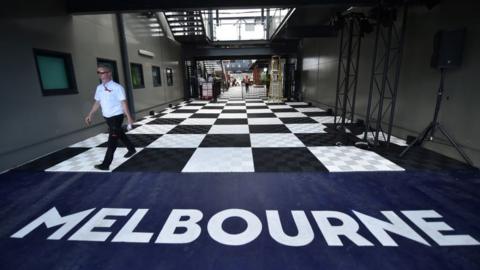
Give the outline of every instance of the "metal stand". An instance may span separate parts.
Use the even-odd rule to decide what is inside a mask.
[[[392,7],[386,7],[380,4],[377,8],[376,25],[376,33],[370,82],[370,86],[365,125],[363,144],[368,144],[368,136],[369,132],[373,132],[373,141],[369,145],[378,146],[380,132],[384,140],[389,146],[394,116],[396,100],[400,75],[401,63],[402,58],[408,8],[407,4],[404,4],[403,9],[402,21],[400,26],[395,25],[396,12],[396,8]],[[389,113],[388,121],[383,119],[385,119]],[[385,133],[388,135],[385,139]]]
[[[443,96],[444,88],[444,77],[445,69],[440,69],[441,74],[440,79],[440,85],[437,93],[437,97],[435,111],[433,120],[420,134],[399,156],[402,157],[414,146],[417,144],[421,145],[427,137],[429,141],[432,141],[434,137],[436,128],[438,128],[442,134],[446,137],[452,146],[454,147],[467,163],[469,166],[474,167],[472,162],[455,141],[442,126],[438,121],[438,117],[440,109]]]
[[[338,67],[337,80],[336,101],[334,111],[334,124],[339,133],[337,135],[341,136],[340,140],[345,140],[345,125],[347,118],[352,122],[354,118],[355,103],[357,88],[360,58],[361,38],[364,36],[360,26],[360,20],[364,15],[357,13],[351,13],[341,18],[340,41],[339,63]],[[339,109],[341,112],[341,121],[340,126],[337,127],[337,118]],[[344,142],[338,141],[337,146]]]

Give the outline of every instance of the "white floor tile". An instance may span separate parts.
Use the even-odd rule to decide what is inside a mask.
[[[161,118],[175,118],[184,119],[188,118],[192,115],[194,114],[192,113],[170,113],[160,117]]]
[[[267,104],[269,109],[291,109],[293,108],[287,105],[269,105]]]
[[[224,107],[225,105],[225,103],[210,103],[208,104],[207,104],[203,107]]]
[[[72,145],[69,147],[95,147],[103,143],[108,141],[108,135],[109,134],[103,133],[95,136],[82,141]]]
[[[184,106],[180,109],[191,110],[198,110],[204,107],[202,106]]]
[[[308,105],[308,103],[304,102],[286,102],[286,104],[291,105]]]
[[[286,124],[287,128],[293,133],[298,133],[296,134],[303,133],[327,133],[323,130],[327,127],[321,124],[310,124],[306,123],[308,124]]]
[[[229,99],[228,104],[243,104],[246,102],[243,100],[230,100]]]
[[[218,119],[245,119],[247,118],[247,114],[245,113],[223,113],[218,116]]]
[[[273,112],[269,109],[253,109],[249,108],[248,110],[247,108],[247,113],[271,113]]]
[[[201,109],[203,110],[199,110],[195,113],[198,114],[219,114],[223,111],[220,109]]]
[[[208,133],[211,134],[247,134],[249,133],[249,129],[248,125],[213,125],[209,131]]]
[[[255,107],[263,107],[267,105],[263,103],[246,103],[247,110],[248,109],[255,109]]]
[[[138,127],[127,132],[127,134],[166,134],[171,130],[177,125],[144,125],[139,127]]]
[[[305,114],[298,112],[278,112],[274,114],[279,118],[295,118],[308,117]]]
[[[55,172],[109,172],[95,169],[94,165],[102,163],[107,149],[106,147],[100,147],[96,148],[93,148],[87,151],[77,155],[54,166],[47,169],[46,171]],[[118,147],[114,153],[114,157],[112,163],[109,167],[110,171],[114,169],[120,165],[128,159],[123,157],[128,151],[126,148]],[[137,152],[142,149],[137,148]]]
[[[253,172],[254,168],[253,157],[251,148],[242,148],[198,148],[194,153],[182,171],[183,172]]]
[[[149,148],[197,148],[203,140],[206,135],[204,134],[165,134],[146,147]]]
[[[371,151],[364,150],[353,146],[322,146],[318,147],[307,147],[327,169],[331,172],[367,171],[404,171],[404,169],[390,161]]]
[[[248,124],[251,125],[269,125],[278,124],[282,125],[284,123],[278,118],[248,118]]]
[[[258,133],[260,134],[250,134],[251,146],[259,148],[262,147],[306,147],[295,135],[290,133],[280,134],[277,133],[271,134]]]
[[[187,118],[178,125],[213,125],[216,120],[216,118]]]
[[[245,110],[247,109],[246,106],[226,106],[222,109],[225,110]]]
[[[334,117],[332,116],[317,116],[313,117],[310,117],[319,123],[334,123]]]
[[[326,111],[319,108],[313,107],[309,107],[307,108],[295,108],[297,111],[302,112],[323,112]]]
[[[193,101],[189,104],[205,104],[209,103],[209,101],[197,100]]]

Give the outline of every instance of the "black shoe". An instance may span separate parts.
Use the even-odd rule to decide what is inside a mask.
[[[95,168],[99,170],[109,170],[109,166],[108,165],[104,165],[103,163],[101,164],[94,165]]]
[[[135,149],[131,151],[128,151],[124,156],[124,158],[128,158],[134,155],[137,151]]]

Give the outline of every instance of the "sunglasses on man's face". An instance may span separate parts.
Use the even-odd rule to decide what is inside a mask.
[[[110,72],[108,71],[102,71],[104,72],[100,71],[97,71],[97,74],[105,74]]]

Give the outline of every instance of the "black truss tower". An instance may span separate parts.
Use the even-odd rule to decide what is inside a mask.
[[[363,36],[363,32],[361,28],[361,20],[365,19],[362,13],[350,13],[337,18],[338,27],[340,27],[340,46],[337,79],[336,100],[334,114],[334,123],[336,128],[343,134],[345,131],[345,124],[347,119],[353,122],[358,79],[361,42]],[[340,119],[336,119],[340,112],[341,114]],[[340,127],[336,124],[340,120]]]
[[[408,8],[407,4],[403,4],[402,10],[401,21],[397,21],[397,7],[392,7],[380,5],[373,9],[374,13],[376,33],[375,40],[368,101],[365,125],[364,141],[368,142],[368,134],[372,133],[374,147],[379,145],[379,135],[383,136],[383,140],[389,145],[390,141],[399,81],[405,33]]]

